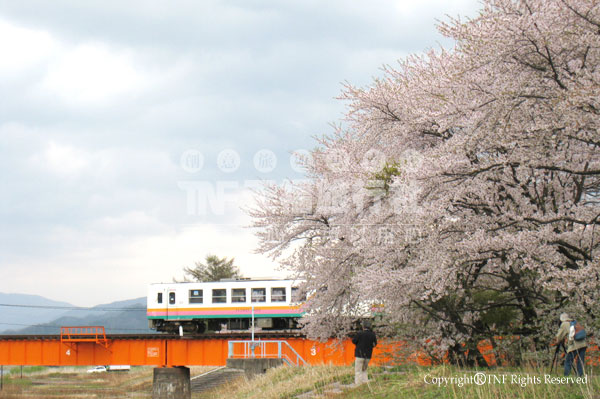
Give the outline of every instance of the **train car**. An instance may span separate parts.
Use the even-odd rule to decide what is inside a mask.
[[[161,283],[149,285],[147,299],[147,315],[150,328],[162,332],[180,332],[203,333],[209,331],[234,330],[250,330],[253,318],[255,328],[266,330],[284,330],[297,328],[297,321],[302,315],[301,304],[294,301],[297,282],[293,280],[236,280],[234,281],[171,283]]]

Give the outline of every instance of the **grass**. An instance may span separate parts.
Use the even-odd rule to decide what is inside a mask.
[[[600,399],[600,377],[595,369],[588,369],[588,383],[549,383],[546,376],[550,374],[548,368],[500,368],[488,370],[465,369],[449,366],[421,367],[413,366],[385,367],[369,367],[370,383],[356,387],[351,385],[354,379],[354,371],[352,366],[312,366],[308,367],[281,367],[251,379],[241,378],[224,387],[203,393],[192,393],[192,399],[272,399],[321,398],[354,399],[372,398],[383,399],[414,398],[437,399],[481,398],[488,399],[552,399],[556,398],[579,399]],[[37,399],[130,398],[151,399],[153,371],[151,367],[133,367],[130,372],[88,374],[83,367],[57,368],[24,368],[22,379],[19,371],[4,376],[0,399],[33,398]],[[197,375],[209,370],[209,368],[193,367],[190,374]],[[477,385],[473,377],[478,373],[485,377],[484,383]],[[551,376],[560,377],[556,372]]]
[[[42,372],[46,370],[47,368],[48,367],[40,366],[26,366],[22,367],[11,367],[9,371],[10,375],[20,375],[21,373],[26,374],[30,374],[38,372]]]
[[[356,387],[350,385],[353,381],[353,369],[349,367],[319,366],[318,367],[292,368],[286,367],[270,370],[264,375],[250,380],[244,379],[226,387],[201,394],[193,394],[193,399],[222,399],[237,398],[246,399],[263,398],[267,399],[322,398],[355,399],[371,398],[384,399],[412,398],[451,399],[467,398],[502,399],[553,399],[557,398],[576,399],[593,399],[600,398],[600,379],[593,369],[588,370],[588,383],[562,383],[558,380],[550,381],[549,377],[561,377],[557,374],[550,375],[547,369],[535,368],[481,370],[463,369],[449,366],[421,367],[414,366],[390,368],[369,367],[370,383]],[[480,384],[475,383],[475,376],[478,372],[481,379]]]
[[[21,367],[13,367],[3,378],[3,388],[0,392],[0,399],[20,399],[24,398],[33,399],[114,399],[118,398],[151,399],[152,393],[153,367],[132,367],[131,371],[123,372],[87,373],[88,367],[23,367],[23,378],[21,378]],[[212,369],[212,367],[191,367],[191,375],[197,375]]]
[[[39,399],[57,399],[122,398],[151,398],[152,386],[152,367],[134,367],[131,372],[113,373],[98,373],[90,374],[86,372],[89,367],[24,367],[22,379],[20,367],[16,367],[17,371],[11,370],[10,376],[4,376],[3,383],[3,389],[0,393],[0,399],[32,398]]]
[[[311,391],[324,391],[324,387],[337,381],[350,382],[353,378],[353,369],[349,367],[323,366],[301,367],[289,367],[285,366],[269,370],[266,374],[250,379],[243,378],[225,387],[200,394],[192,394],[193,399],[258,399],[267,398],[290,399]]]

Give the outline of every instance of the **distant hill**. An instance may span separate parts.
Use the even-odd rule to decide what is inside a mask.
[[[107,313],[108,314],[117,312],[124,309],[135,308],[139,308],[143,309],[145,317],[146,303],[146,297],[140,297],[140,298],[118,301],[106,304],[101,304],[91,308],[80,308],[70,311],[65,314],[66,317],[85,318],[92,316],[98,316],[103,313]]]
[[[31,324],[46,323],[63,316],[68,312],[68,308],[74,307],[73,305],[65,302],[55,301],[36,295],[0,293],[0,334],[4,334],[6,330],[20,329]]]
[[[60,334],[60,326],[104,326],[107,334],[116,333],[148,333],[154,331],[147,328],[146,307],[146,297],[139,298],[99,305],[92,308],[78,309],[64,309],[49,321],[48,314],[43,313],[51,309],[19,308],[22,313],[29,314],[31,310],[42,311],[37,313],[44,314],[44,322],[40,318],[31,316],[21,319],[23,327],[11,328],[0,332],[0,334]],[[73,308],[75,307],[66,303],[61,306]],[[0,308],[0,319],[4,309]]]

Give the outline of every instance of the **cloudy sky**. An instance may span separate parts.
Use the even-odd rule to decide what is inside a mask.
[[[344,80],[363,87],[380,74],[381,66],[432,47],[451,46],[435,31],[436,18],[475,15],[480,4],[474,0],[413,0],[327,1],[305,0],[170,1],[158,0],[104,1],[88,0],[22,1],[0,0],[0,292],[35,294],[85,307],[145,295],[147,283],[169,281],[209,253],[235,258],[244,275],[255,277],[281,276],[272,261],[253,253],[256,241],[247,226],[249,219],[239,208],[252,201],[247,189],[264,180],[300,179],[303,173],[290,161],[292,152],[314,148],[314,136],[331,132],[330,123],[340,120],[345,105],[336,99]]]

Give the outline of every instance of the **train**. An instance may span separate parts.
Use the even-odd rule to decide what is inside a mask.
[[[156,332],[201,334],[207,332],[213,332],[257,329],[264,330],[292,330],[298,328],[298,320],[303,316],[302,299],[298,297],[298,280],[289,280],[273,279],[271,280],[231,280],[212,282],[155,283],[149,285],[147,299],[147,315],[149,328],[156,330]]]

